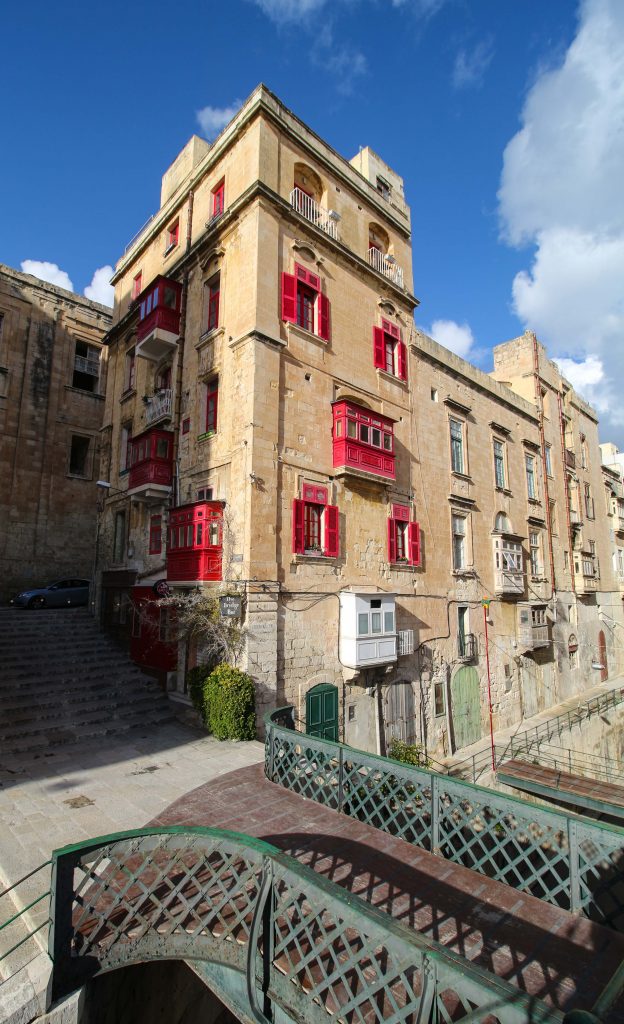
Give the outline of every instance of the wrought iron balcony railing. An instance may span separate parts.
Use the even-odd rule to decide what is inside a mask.
[[[166,417],[170,417],[172,413],[172,389],[162,389],[156,392],[152,396],[148,396],[145,406],[145,422],[150,425]]]
[[[471,633],[467,633],[458,635],[458,659],[465,662],[471,662],[476,660],[478,655],[478,647],[476,634]]]
[[[79,372],[96,377],[99,377],[100,367],[99,358],[93,358],[77,355],[74,356],[74,369]]]
[[[403,269],[396,262],[393,257],[385,255],[375,247],[371,246],[368,252],[368,262],[373,268],[401,288],[404,286],[404,280]]]
[[[337,215],[323,208],[311,197],[298,188],[294,188],[291,193],[290,200],[292,208],[307,220],[336,240],[338,240]]]

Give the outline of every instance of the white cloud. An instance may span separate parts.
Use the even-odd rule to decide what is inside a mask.
[[[434,321],[427,333],[437,342],[462,358],[467,359],[475,344],[475,340],[471,329],[467,323],[461,324],[451,320],[440,319]]]
[[[21,262],[21,268],[23,272],[34,276],[39,279],[70,291],[74,290],[73,284],[67,273],[59,268],[57,264],[45,261],[40,261],[27,259]]]
[[[472,87],[479,87],[483,82],[485,74],[494,54],[492,37],[481,41],[470,50],[463,48],[458,51],[454,64],[452,78],[452,85],[457,89]]]
[[[367,71],[367,61],[363,54],[348,44],[336,43],[331,24],[327,24],[316,36],[315,44],[312,52],[314,64],[328,70],[335,75],[338,80],[337,90],[344,95],[351,95],[353,91],[356,80]]]
[[[280,25],[289,22],[298,22],[307,15],[319,11],[325,4],[327,0],[251,0],[272,20]]]
[[[91,283],[84,290],[84,295],[89,299],[111,307],[114,305],[114,289],[110,282],[113,273],[113,269],[109,264],[95,270]]]
[[[622,172],[624,159],[624,5],[620,0],[582,0],[578,31],[560,64],[539,74],[527,96],[521,116],[522,126],[505,149],[499,197],[502,236],[510,245],[535,245],[531,266],[516,275],[512,285],[513,308],[524,325],[535,331],[554,357],[566,359],[584,395],[606,415],[603,435],[623,420],[618,411],[618,384],[624,374],[624,195]]]
[[[211,140],[217,136],[221,130],[225,127],[238,111],[241,107],[242,101],[236,99],[230,106],[221,108],[217,107],[207,106],[196,112],[196,117],[202,131],[206,138]]]

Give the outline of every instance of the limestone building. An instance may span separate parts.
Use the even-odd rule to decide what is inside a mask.
[[[494,725],[508,725],[586,684],[587,645],[598,644],[597,613],[583,612],[577,629],[577,606],[597,601],[589,579],[589,555],[597,566],[608,545],[605,515],[583,521],[582,548],[568,519],[573,495],[564,467],[568,446],[597,446],[596,417],[560,379],[554,380],[550,422],[532,390],[533,342],[527,337],[497,349],[495,379],[448,352],[414,328],[410,214],[400,177],[369,148],[345,161],[260,85],[212,145],[194,136],[163,177],[160,209],[126,251],[116,267],[114,323],[108,335],[109,373],[100,476],[110,485],[103,499],[98,570],[102,621],[127,637],[136,658],[164,674],[173,699],[185,700],[185,670],[199,655],[171,647],[165,608],[154,607],[151,626],[134,610],[153,601],[159,580],[180,589],[205,585],[240,594],[249,637],[244,666],[256,681],[259,710],[291,702],[302,728],[381,751],[393,735],[424,742],[434,754],[466,747],[488,728],[483,599],[487,600]],[[568,420],[584,432],[561,447],[558,395]],[[598,487],[589,463],[578,478],[583,501]],[[570,623],[576,628],[578,669],[568,654]],[[540,347],[544,364],[537,374],[547,381],[554,370]]]
[[[112,321],[110,308],[0,264],[0,474],[3,484],[0,496],[0,601],[28,585],[46,584],[61,576],[91,577],[94,563],[99,433],[102,422],[106,376],[106,353],[101,342]]]

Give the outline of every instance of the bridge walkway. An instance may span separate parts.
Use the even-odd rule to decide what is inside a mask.
[[[293,793],[266,780],[262,765],[231,772],[184,795],[150,823],[152,827],[179,825],[216,827],[243,832],[268,842],[380,910],[553,1007],[565,1012],[573,1007],[590,1009],[624,959],[624,935],[488,878]],[[604,1024],[624,1020],[624,1002],[619,1000],[604,1018]]]
[[[525,792],[534,794],[548,800],[553,800],[575,807],[585,808],[594,812],[624,819],[624,787],[616,784],[563,771],[517,757],[499,764],[496,775],[500,782]]]

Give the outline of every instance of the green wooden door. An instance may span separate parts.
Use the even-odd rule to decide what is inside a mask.
[[[476,669],[469,667],[461,667],[454,675],[451,682],[451,699],[452,717],[456,749],[470,745],[481,738],[481,723],[479,678]]]
[[[311,689],[306,696],[306,734],[336,741],[339,739],[338,732],[338,692],[337,687],[327,684],[320,684]]]

